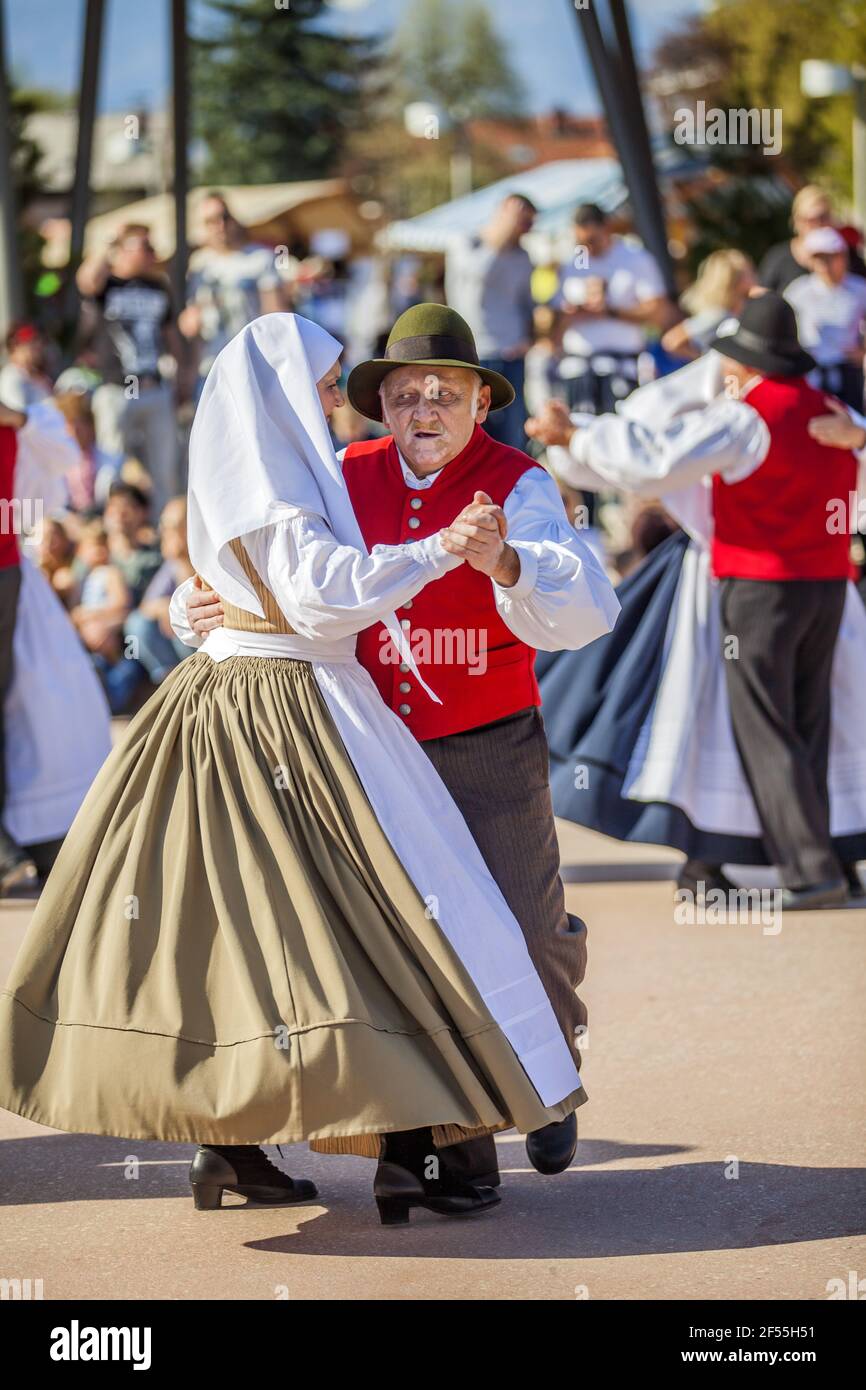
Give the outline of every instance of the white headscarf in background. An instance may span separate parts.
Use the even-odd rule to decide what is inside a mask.
[[[337,541],[369,554],[346,489],[316,386],[341,355],[342,345],[319,325],[292,313],[272,313],[252,321],[221,350],[208,374],[192,427],[189,454],[188,515],[189,555],[196,570],[230,603],[263,618],[261,600],[228,545],[232,540],[292,515],[298,509],[317,514],[327,523]],[[395,645],[431,698],[441,703],[420,676],[408,642],[394,614],[382,619]]]

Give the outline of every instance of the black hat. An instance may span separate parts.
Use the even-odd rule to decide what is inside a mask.
[[[768,291],[746,299],[736,331],[729,335],[716,335],[708,347],[749,367],[754,367],[764,375],[801,376],[812,370],[816,365],[815,359],[802,348],[798,339],[796,317],[792,307],[779,293]]]

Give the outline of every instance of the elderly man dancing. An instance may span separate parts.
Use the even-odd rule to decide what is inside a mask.
[[[444,546],[469,561],[402,605],[399,617],[421,671],[441,702],[432,701],[380,623],[359,634],[357,655],[386,701],[421,743],[456,802],[498,886],[524,932],[527,948],[574,1055],[586,1023],[586,1009],[576,993],[586,967],[585,927],[566,913],[549,786],[548,753],[534,671],[535,650],[578,649],[612,629],[620,607],[601,566],[570,527],[554,480],[524,453],[495,441],[481,428],[489,412],[507,407],[514,395],[505,377],[480,365],[472,335],[463,318],[444,306],[423,303],[402,314],[390,334],[384,358],[359,364],[349,376],[348,397],[357,410],[392,431],[382,439],[349,445],[343,456],[344,478],[367,546],[423,539],[445,529]],[[224,618],[215,594],[196,590],[191,581],[177,592],[171,610],[176,632],[193,646]],[[457,1134],[443,1136],[445,1164],[475,1182],[496,1183],[499,1178],[492,1137],[464,1140]],[[576,1146],[574,1115],[528,1135],[527,1152],[536,1169],[549,1174],[569,1166]]]

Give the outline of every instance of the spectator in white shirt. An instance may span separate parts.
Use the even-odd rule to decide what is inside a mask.
[[[560,311],[563,355],[558,371],[569,406],[596,414],[609,411],[637,385],[637,359],[645,347],[647,327],[668,328],[680,315],[667,293],[661,272],[653,255],[612,233],[605,213],[595,204],[582,204],[575,213],[575,252],[572,260],[562,268],[557,306]]]
[[[285,305],[281,279],[276,267],[273,247],[250,240],[246,230],[231,213],[223,195],[215,191],[206,196],[200,209],[204,235],[203,244],[191,255],[187,289],[187,303],[178,320],[180,330],[185,337],[196,342],[199,352],[199,378],[203,382],[219,350],[248,323],[262,314],[284,310]]]
[[[836,229],[828,226],[814,229],[804,238],[803,249],[810,259],[811,273],[794,280],[783,293],[796,312],[800,340],[819,365],[809,378],[819,389],[827,390],[858,411],[863,408],[864,321],[866,317],[866,279],[849,273],[848,245]]]

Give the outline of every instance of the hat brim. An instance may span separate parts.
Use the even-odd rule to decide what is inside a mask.
[[[396,369],[408,366],[457,368],[475,372],[491,390],[491,411],[502,409],[514,402],[516,392],[510,382],[501,374],[493,370],[455,359],[422,359],[410,361],[398,361],[391,359],[372,359],[359,364],[351,371],[347,383],[347,395],[350,403],[360,414],[372,420],[382,422],[381,402],[379,391],[382,382],[387,375]]]
[[[798,347],[796,351],[790,354],[757,349],[739,343],[735,334],[715,336],[708,346],[708,350],[714,350],[746,366],[755,368],[765,375],[782,376],[802,376],[813,370],[817,364],[815,360],[805,349]]]

